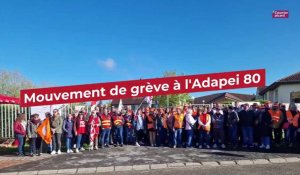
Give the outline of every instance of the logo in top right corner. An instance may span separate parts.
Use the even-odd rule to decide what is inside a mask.
[[[272,17],[275,18],[289,18],[289,11],[287,10],[274,10],[272,13]]]

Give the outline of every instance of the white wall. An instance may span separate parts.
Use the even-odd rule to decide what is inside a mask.
[[[294,91],[297,92],[295,91],[300,91],[300,84],[291,84],[287,85],[280,85],[278,88],[278,102],[281,103],[290,103],[290,93]]]

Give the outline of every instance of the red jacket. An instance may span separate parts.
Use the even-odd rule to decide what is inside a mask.
[[[14,123],[14,133],[16,134],[20,134],[24,136],[26,135],[26,133],[25,129],[21,123],[22,122],[16,121]]]

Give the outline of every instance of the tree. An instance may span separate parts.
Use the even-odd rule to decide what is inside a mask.
[[[154,96],[153,99],[154,101],[158,101],[159,106],[162,107],[175,106],[182,105],[186,103],[190,103],[192,102],[192,98],[191,98],[190,94],[185,93],[183,94],[174,94],[170,95]],[[179,75],[175,72],[177,71],[167,71],[163,73],[163,77],[169,77],[175,76]],[[182,75],[184,74],[179,74]]]
[[[10,96],[19,97],[20,95],[20,90],[22,89],[33,88],[35,87],[31,81],[24,77],[21,73],[14,71],[15,72],[5,71],[0,71],[0,94],[4,94]]]

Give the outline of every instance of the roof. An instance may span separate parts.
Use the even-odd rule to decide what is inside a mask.
[[[269,86],[263,86],[261,87],[257,87],[257,94],[258,94],[266,88]]]
[[[202,104],[204,99],[204,103],[209,104],[209,103],[213,103],[217,102],[222,99],[226,99],[234,101],[241,101],[239,102],[246,101],[251,101],[255,99],[255,95],[245,94],[231,93],[226,92],[222,93],[218,93],[204,96],[195,98],[194,100],[194,104]]]
[[[136,98],[130,98],[122,99],[122,104],[125,105],[138,105],[142,103],[144,98],[142,97],[138,97]],[[113,99],[111,103],[113,105],[118,105],[120,100],[121,99]]]
[[[0,95],[0,104],[19,104],[20,100],[19,98],[9,96],[1,94]]]
[[[293,74],[278,80],[273,83],[269,86],[265,88],[261,91],[259,93],[260,95],[264,95],[267,91],[272,90],[276,88],[281,85],[286,84],[296,84],[300,83],[300,72],[297,72]]]

